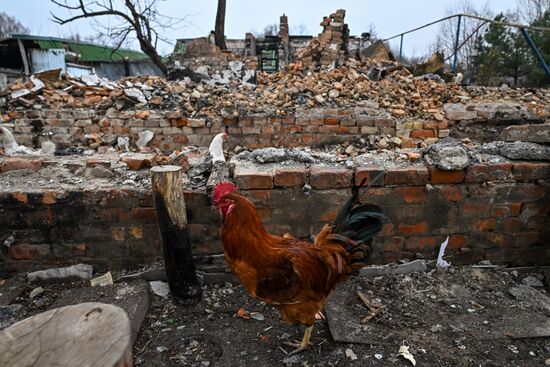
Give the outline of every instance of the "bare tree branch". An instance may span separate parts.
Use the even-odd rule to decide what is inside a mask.
[[[117,1],[109,0],[98,0],[90,2],[86,2],[83,0],[75,0],[71,2],[68,0],[49,0],[56,5],[70,12],[69,17],[64,17],[51,13],[54,21],[61,25],[73,22],[82,19],[113,16],[120,20],[121,24],[117,26],[110,28],[103,26],[107,30],[106,36],[116,39],[116,44],[115,51],[119,49],[132,33],[134,33],[142,51],[166,74],[167,68],[156,49],[158,45],[158,41],[168,42],[167,38],[159,37],[158,32],[154,29],[162,29],[171,28],[185,20],[178,19],[161,15],[157,10],[158,0],[121,0],[119,5]],[[79,14],[72,15],[71,13],[78,10]]]

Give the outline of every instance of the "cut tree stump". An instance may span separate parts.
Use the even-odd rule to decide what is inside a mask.
[[[187,223],[186,211],[181,178],[181,167],[177,166],[165,165],[151,168],[153,195],[162,242],[167,276],[171,293],[174,299],[180,303],[190,305],[200,302],[202,291],[196,273],[192,256],[191,245]]]
[[[130,322],[124,309],[111,305],[93,302],[63,307],[47,311],[23,320],[14,324],[0,333],[0,366],[10,367],[45,366],[71,367],[75,366],[86,367],[132,367],[132,347]]]

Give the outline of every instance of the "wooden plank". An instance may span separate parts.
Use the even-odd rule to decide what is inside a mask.
[[[199,302],[202,296],[202,291],[196,274],[192,256],[191,245],[187,223],[186,211],[181,178],[181,167],[169,165],[165,166],[156,166],[151,169],[153,195],[162,242],[167,276],[171,293],[174,299],[183,304],[195,304]]]
[[[47,311],[18,322],[0,333],[0,365],[14,367],[51,366],[128,367],[132,366],[132,348],[130,323],[125,311],[118,307],[106,304],[92,302],[59,308]]]
[[[18,44],[20,52],[21,57],[23,62],[25,75],[28,76],[30,75],[30,69],[26,53],[25,48],[22,41],[19,39],[17,39]]]

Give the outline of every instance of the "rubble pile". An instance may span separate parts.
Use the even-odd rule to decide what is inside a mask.
[[[347,52],[347,40],[349,37],[349,30],[347,25],[344,21],[345,14],[345,10],[339,9],[328,17],[324,17],[320,25],[323,27],[323,31],[318,36],[310,42],[308,46],[298,51],[296,58],[297,61],[301,61],[306,69],[314,69],[318,67],[324,67],[335,64],[340,66],[344,63]]]
[[[336,108],[378,105],[397,118],[420,118],[440,121],[444,119],[443,104],[448,103],[482,103],[496,101],[507,101],[519,103],[537,115],[550,115],[550,91],[543,89],[464,87],[421,76],[415,77],[408,70],[392,65],[388,66],[369,60],[362,62],[349,58],[343,66],[312,72],[307,71],[302,61],[290,64],[286,70],[271,74],[258,72],[255,85],[237,78],[215,78],[205,74],[197,79],[186,75],[182,80],[171,81],[155,76],[126,78],[116,82],[101,79],[95,76],[72,77],[68,74],[47,79],[37,74],[28,81],[17,80],[0,93],[0,108],[5,111],[30,108],[37,109],[68,109],[91,108],[98,110],[117,109],[179,110],[184,116],[218,118],[237,117],[257,113],[291,116],[299,107],[317,107]],[[385,77],[380,82],[369,79],[369,71],[373,68],[388,70]],[[235,71],[243,68],[242,64],[234,63]],[[4,123],[9,121],[9,116],[3,114]]]

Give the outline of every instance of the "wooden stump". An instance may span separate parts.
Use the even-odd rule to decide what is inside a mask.
[[[0,366],[10,367],[45,366],[81,366],[132,367],[132,347],[130,322],[125,311],[117,306],[94,302],[75,305],[54,309],[28,318],[14,324],[0,333]]]
[[[193,261],[183,193],[181,177],[181,167],[167,165],[169,166],[156,166],[151,169],[153,195],[162,242],[168,282],[172,296],[179,302],[185,304],[195,304],[199,302],[203,293],[197,278]]]

